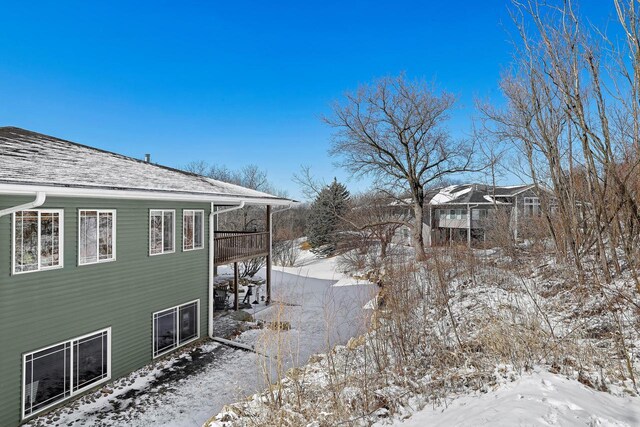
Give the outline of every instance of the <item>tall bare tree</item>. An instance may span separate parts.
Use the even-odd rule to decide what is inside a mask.
[[[416,251],[416,260],[424,260],[426,256],[423,237],[424,201],[424,187],[454,173],[468,171],[472,164],[472,147],[466,141],[454,142],[444,125],[448,118],[448,113],[455,103],[455,97],[450,93],[438,90],[423,80],[409,80],[402,75],[396,77],[386,77],[347,93],[343,102],[336,102],[333,106],[333,115],[324,118],[325,122],[335,130],[330,153],[339,158],[342,166],[356,175],[372,175],[379,185],[391,187],[394,191],[409,190],[414,219],[411,225],[412,245]]]

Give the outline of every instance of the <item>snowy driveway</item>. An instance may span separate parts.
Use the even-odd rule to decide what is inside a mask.
[[[267,321],[279,320],[290,323],[291,329],[277,334],[267,329],[249,330],[238,337],[239,341],[256,345],[257,350],[277,356],[266,359],[253,353],[233,349],[209,342],[197,348],[182,352],[152,368],[145,368],[117,381],[107,393],[95,392],[52,413],[32,421],[29,425],[146,426],[201,426],[206,420],[220,411],[224,405],[242,399],[264,388],[265,366],[272,372],[280,359],[286,368],[305,363],[312,354],[327,351],[329,344],[347,343],[348,339],[365,331],[367,323],[366,310],[361,309],[374,295],[377,290],[373,285],[331,286],[338,280],[322,280],[273,270],[273,306],[255,314],[255,318]]]

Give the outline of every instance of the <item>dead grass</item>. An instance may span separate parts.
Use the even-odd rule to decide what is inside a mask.
[[[415,403],[437,405],[453,395],[474,390],[485,390],[500,381],[537,366],[575,378],[594,389],[637,393],[635,381],[640,360],[635,349],[640,345],[640,301],[630,278],[621,277],[612,284],[600,283],[595,266],[586,285],[581,286],[569,267],[556,264],[540,255],[537,247],[533,253],[520,252],[516,261],[506,262],[502,256],[486,257],[460,247],[433,251],[425,265],[408,264],[388,266],[381,277],[383,287],[370,332],[311,360],[308,366],[280,375],[278,386],[235,405],[217,418],[226,426],[255,425],[268,426],[285,425],[350,426],[369,425],[374,421],[401,413]]]

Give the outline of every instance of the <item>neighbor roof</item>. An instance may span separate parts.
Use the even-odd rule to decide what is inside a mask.
[[[137,159],[15,127],[0,127],[0,185],[6,190],[7,186],[40,187],[55,189],[83,189],[85,193],[104,191],[143,194],[162,194],[164,199],[178,195],[180,199],[235,201],[244,201],[251,203],[290,204],[290,200],[176,169],[150,163]]]
[[[503,203],[497,198],[502,197],[512,197],[532,187],[531,185],[509,186],[495,187],[482,184],[465,184],[463,185],[453,185],[436,190],[429,193],[428,203],[432,205],[453,204],[498,204]],[[496,201],[494,202],[493,197],[495,193]]]

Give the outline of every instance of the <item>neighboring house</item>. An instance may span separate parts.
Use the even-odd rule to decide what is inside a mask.
[[[17,128],[0,127],[0,379],[0,426],[11,426],[130,372],[179,347],[212,333],[214,266],[260,256],[267,256],[267,298],[270,294],[270,230],[271,206],[291,205],[292,201],[196,175]],[[215,216],[226,210],[241,208],[246,204],[266,206],[267,229],[257,233],[219,232],[214,229]]]
[[[492,186],[480,184],[451,185],[450,186],[429,191],[425,198],[425,225],[427,238],[425,243],[429,246],[435,246],[458,242],[465,243],[470,246],[475,242],[484,242],[487,236],[487,227],[496,224],[491,221],[497,211],[507,212],[508,218],[508,226],[516,241],[523,218],[537,216],[540,212],[540,201],[534,185],[508,186]]]

